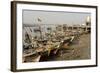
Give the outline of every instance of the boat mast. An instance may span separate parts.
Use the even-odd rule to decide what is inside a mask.
[[[43,39],[42,36],[42,30],[40,22],[41,22],[43,21],[39,18],[36,20],[39,22],[38,26],[39,24],[40,36],[41,41]]]

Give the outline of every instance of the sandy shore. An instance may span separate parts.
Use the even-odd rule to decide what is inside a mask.
[[[83,34],[85,35],[81,35],[79,39],[75,41],[71,44],[69,49],[64,50],[62,53],[62,55],[54,57],[53,60],[77,60],[86,59],[90,59],[91,57],[90,49],[91,50],[90,42],[91,44],[90,39],[90,34]],[[52,60],[51,58],[50,60]]]

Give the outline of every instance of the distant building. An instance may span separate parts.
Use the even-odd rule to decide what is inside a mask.
[[[86,22],[84,24],[80,24],[74,25],[64,24],[62,25],[64,30],[67,31],[73,31],[71,30],[75,31],[76,30],[81,31],[90,32],[91,30],[91,18],[89,16],[86,18]],[[60,27],[61,29],[61,26]]]

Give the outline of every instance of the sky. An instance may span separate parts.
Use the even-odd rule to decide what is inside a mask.
[[[42,11],[28,10],[23,10],[23,19],[22,17],[23,24],[67,24],[71,25],[75,24],[73,25],[80,24],[84,24],[86,22],[86,18],[89,16],[91,16],[91,14],[90,13],[76,12],[58,12],[54,11],[56,12],[52,11]],[[40,21],[37,20],[40,19]]]

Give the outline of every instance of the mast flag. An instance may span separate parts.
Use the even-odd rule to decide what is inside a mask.
[[[38,20],[40,23],[42,21],[39,17]]]

